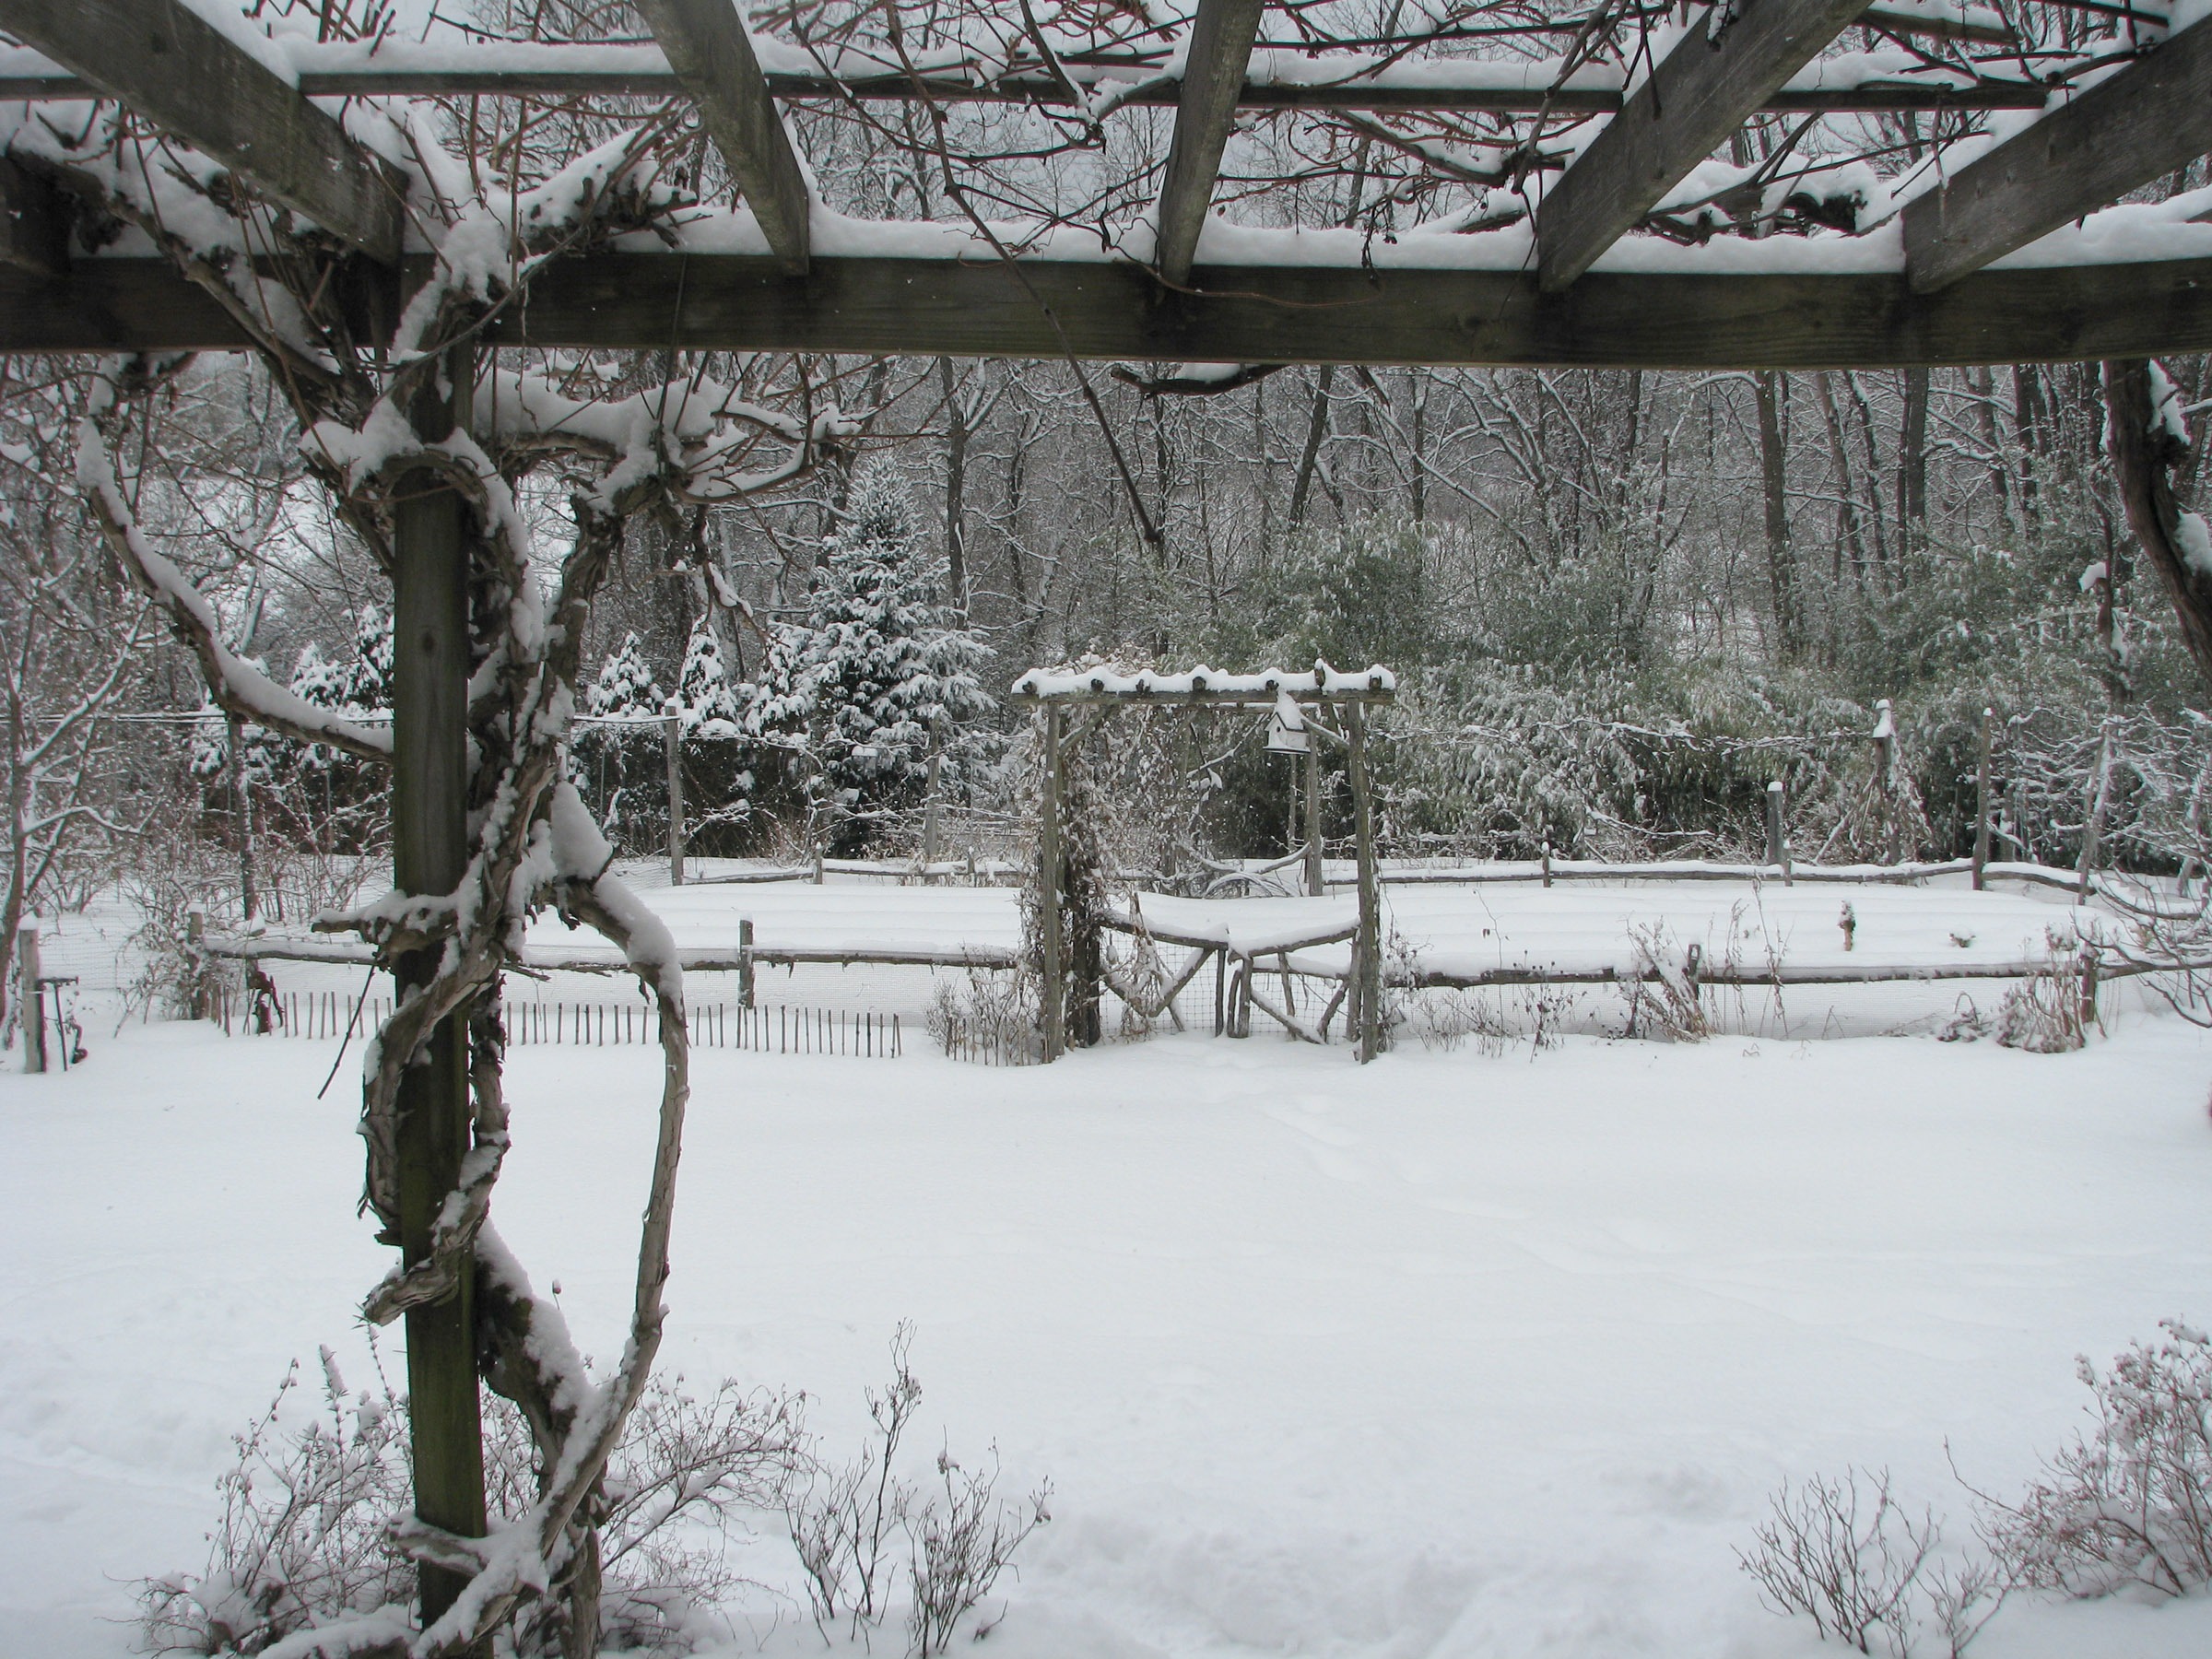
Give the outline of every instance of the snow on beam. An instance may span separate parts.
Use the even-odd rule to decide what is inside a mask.
[[[809,197],[806,178],[764,76],[748,30],[731,0],[636,0],[637,6],[665,53],[677,80],[697,104],[703,123],[783,268],[794,276],[806,273],[810,257]]]
[[[1158,206],[1157,267],[1170,287],[1187,288],[1226,143],[1233,123],[1265,0],[1200,0],[1189,39],[1171,148]]]
[[[1915,292],[1933,293],[2033,241],[2212,152],[2212,26],[2199,25],[2183,31],[1979,157],[1938,188],[1910,201],[1901,214],[1908,276]]]
[[[1283,265],[1198,266],[1199,294],[1163,293],[1149,268],[1124,262],[1025,260],[1019,278],[1003,265],[921,258],[817,256],[807,278],[790,278],[765,256],[636,253],[566,256],[534,275],[528,305],[505,308],[487,328],[487,344],[567,348],[768,350],[1051,359],[1073,353],[1092,360],[1802,370],[2079,360],[2212,350],[2212,258],[1983,270],[1934,295],[1913,295],[1901,273],[1591,272],[1564,295],[1542,295],[1527,272]],[[229,316],[162,259],[78,258],[66,279],[41,278],[0,265],[0,353],[241,347],[248,344]]]
[[[397,183],[347,138],[336,120],[180,0],[0,0],[0,26],[165,131],[229,169],[261,193],[388,265],[398,258],[404,218]]]
[[[1590,146],[1546,194],[1536,212],[1539,282],[1546,292],[1559,292],[1576,281],[1677,185],[1866,8],[1866,0],[1731,0],[1697,18]]]

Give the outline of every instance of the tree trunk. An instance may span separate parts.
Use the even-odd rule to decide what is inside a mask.
[[[1914,367],[1904,372],[1904,405],[1899,459],[1900,578],[1903,560],[1924,545],[1925,532],[1927,468],[1926,432],[1930,394],[1930,371],[1924,367]]]
[[[1312,486],[1328,425],[1330,390],[1335,371],[1334,364],[1322,367],[1316,381],[1308,430],[1287,516],[1287,528],[1295,530],[1303,523]]]
[[[1766,545],[1771,589],[1781,655],[1793,656],[1802,645],[1802,630],[1789,537],[1786,485],[1786,455],[1781,424],[1781,376],[1771,371],[1754,374],[1764,491]]]
[[[945,509],[947,580],[951,606],[963,623],[967,620],[969,608],[964,517],[964,491],[967,452],[971,435],[967,413],[951,358],[943,358],[939,364],[947,419],[946,501]]]
[[[2131,359],[2103,364],[2108,445],[2129,524],[2147,560],[2159,574],[2175,607],[2182,637],[2202,677],[2212,683],[2212,541],[2201,518],[2183,512],[2174,495],[2169,470],[2188,453],[2177,409],[2159,406],[2160,396],[2172,394],[2164,375],[2146,360]]]

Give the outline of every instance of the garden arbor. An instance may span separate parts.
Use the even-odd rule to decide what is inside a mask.
[[[275,0],[248,23],[226,0],[0,0],[0,352],[119,353],[93,399],[78,466],[96,520],[234,715],[394,766],[397,900],[352,919],[407,986],[367,1087],[371,1201],[406,1262],[371,1307],[407,1320],[427,1654],[472,1648],[553,1555],[573,1559],[587,1498],[657,1341],[685,1079],[681,1018],[666,1018],[667,1073],[629,1356],[604,1387],[547,1375],[527,1286],[480,1235],[504,1131],[496,988],[524,908],[554,901],[620,939],[665,1007],[682,995],[651,925],[612,882],[557,782],[584,618],[631,515],[707,510],[795,475],[848,429],[800,370],[712,373],[717,353],[913,354],[1268,366],[1305,363],[1792,369],[2096,359],[2212,349],[2212,233],[2201,192],[2113,206],[2212,150],[2212,27],[2100,2],[1757,0],[1688,9],[1636,0],[1455,0],[1412,9],[1198,0],[1193,16],[1083,1],[1047,11],[982,0],[913,9],[892,29],[872,4],[787,6],[757,31],[728,0],[635,0],[650,40],[555,39],[567,11],[537,7],[512,40],[448,32],[410,42],[342,0]],[[195,350],[253,352],[292,398],[312,469],[394,583],[394,735],[297,707],[227,647],[217,615],[133,522],[100,423]],[[2188,618],[2212,610],[2165,474],[2159,376],[2124,368],[2107,376],[2130,515]],[[477,1356],[531,1398],[550,1470],[529,1551],[487,1549],[476,1422]],[[512,500],[514,478],[559,453],[578,539],[545,594]],[[590,361],[612,354],[707,354],[644,395],[595,391]],[[898,173],[924,219],[863,218],[840,170]],[[1242,382],[1215,371],[1157,378],[1153,388],[1203,392]],[[2212,626],[2189,635],[2212,673]],[[1154,144],[1144,111],[1173,112]],[[1154,531],[1127,467],[1132,513]]]
[[[1203,667],[1178,675],[1142,671],[1129,676],[1100,668],[1065,675],[1032,669],[1014,682],[1014,699],[1041,710],[1041,803],[1038,829],[1041,1018],[1044,1060],[1056,1059],[1065,1040],[1065,945],[1061,931],[1065,822],[1064,772],[1067,755],[1088,733],[1069,727],[1069,711],[1088,712],[1094,720],[1119,710],[1217,708],[1283,711],[1287,701],[1298,710],[1306,738],[1326,737],[1342,744],[1352,805],[1359,919],[1347,986],[1347,1026],[1356,1030],[1360,1061],[1374,1059],[1385,1038],[1381,1002],[1381,914],[1366,746],[1367,710],[1394,701],[1395,676],[1380,666],[1346,674],[1318,663],[1312,671],[1228,674]],[[1307,853],[1318,894],[1321,844],[1312,759],[1309,752]]]

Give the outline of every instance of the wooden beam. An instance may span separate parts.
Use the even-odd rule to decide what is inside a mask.
[[[66,272],[69,265],[70,201],[52,180],[29,171],[11,159],[0,156],[0,265],[41,276],[57,276]]]
[[[1067,347],[1025,285],[999,263],[818,257],[806,279],[789,278],[766,256],[606,253],[555,259],[535,276],[528,304],[507,307],[488,326],[487,344],[571,348],[739,349],[1051,359],[1066,352],[1097,360],[1804,370],[2081,360],[2212,350],[2212,258],[1982,271],[1935,295],[1913,295],[1902,274],[1591,274],[1564,294],[1544,295],[1527,272],[1198,266],[1199,293],[1162,295],[1151,271],[1127,263],[1028,260],[1022,275],[1054,312]],[[241,347],[248,344],[229,318],[161,259],[80,257],[65,280],[0,267],[0,353]],[[410,256],[405,274],[420,281],[428,264]]]
[[[336,121],[179,0],[0,0],[0,26],[170,134],[228,168],[268,199],[301,215],[387,265],[398,258],[404,227],[397,183],[348,139]]]
[[[684,90],[663,59],[610,65],[602,47],[561,62],[562,47],[552,46],[542,66],[524,69],[377,64],[300,71],[299,89],[309,98],[375,97],[677,97]],[[1619,91],[1603,87],[1540,88],[1380,84],[1352,78],[1324,83],[1247,82],[1237,98],[1239,110],[1266,112],[1438,112],[1579,115],[1616,112],[1624,101]],[[1763,107],[1772,113],[1830,113],[2041,109],[2051,95],[2045,84],[2002,75],[1960,87],[1934,84],[1907,76],[1842,87],[1778,91]],[[1030,104],[1065,108],[1071,100],[1058,80],[1019,72],[985,82],[898,75],[865,75],[841,81],[821,73],[764,72],[769,92],[782,100],[933,101],[944,104]],[[64,71],[0,68],[0,100],[72,100],[100,96],[92,83]],[[1129,107],[1172,107],[1180,101],[1173,86],[1137,89],[1124,100]]]
[[[1940,188],[1909,201],[1901,216],[1909,280],[1916,292],[1934,292],[2013,251],[2212,151],[2212,27],[2199,26],[2183,31],[1971,161]]]
[[[1866,0],[1739,0],[1741,14],[1724,24],[1717,6],[1699,16],[1584,153],[1547,191],[1536,214],[1539,281],[1546,292],[1559,292],[1573,283],[1702,161],[1865,8]]]
[[[1188,288],[1196,248],[1209,207],[1226,143],[1232,126],[1265,0],[1200,0],[1190,35],[1171,148],[1157,208],[1158,234],[1155,263],[1163,281],[1172,288]]]
[[[637,7],[664,51],[677,81],[696,103],[703,124],[784,270],[795,276],[806,272],[810,254],[810,208],[806,182],[755,53],[747,28],[731,0],[636,0]]]

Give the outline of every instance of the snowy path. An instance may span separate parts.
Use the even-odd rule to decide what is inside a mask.
[[[976,1069],[922,1053],[890,1065],[702,1053],[679,1212],[666,1363],[699,1382],[724,1374],[806,1387],[833,1445],[850,1446],[893,1324],[911,1317],[924,1396],[915,1462],[1000,1445],[1009,1486],[1050,1473],[1060,1495],[987,1651],[1007,1659],[1709,1655],[1716,1659],[1833,1653],[1759,1611],[1732,1559],[1781,1474],[1888,1464],[1903,1489],[1967,1522],[1943,1458],[2001,1492],[2078,1420],[2073,1354],[2106,1356],[2169,1313],[2212,1317],[2212,1135],[2203,1105],[2212,1042],[2172,1021],[2132,1018],[2084,1054],[2050,1059],[1918,1041],[1568,1044],[1497,1060],[1407,1049],[1371,1067],[1277,1042],[1166,1040],[1082,1053],[1048,1071]],[[384,1260],[353,1214],[359,1163],[345,1083],[315,1102],[330,1044],[226,1042],[202,1027],[131,1030],[68,1077],[0,1079],[0,1654],[73,1659],[125,1653],[128,1579],[196,1562],[229,1435],[261,1407],[288,1360],[327,1340],[360,1372],[354,1305]],[[617,1340],[650,1133],[651,1060],[634,1050],[523,1050],[510,1055],[517,1143],[497,1210],[508,1239],[601,1351]],[[2212,1650],[2212,1600],[2165,1608],[2014,1606],[1982,1640],[1976,1659],[2174,1659]],[[734,1653],[818,1653],[814,1632],[763,1603]],[[780,1545],[761,1542],[740,1566],[782,1580]]]

